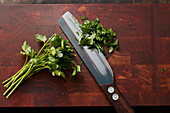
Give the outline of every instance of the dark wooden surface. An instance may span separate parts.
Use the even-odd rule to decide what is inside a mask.
[[[52,4],[67,3],[65,4],[72,3],[170,3],[170,0],[0,0],[0,4]]]
[[[21,46],[24,40],[28,41],[33,48],[37,51],[41,46],[34,39],[36,33],[44,34],[50,36],[54,33],[60,33],[61,31],[57,22],[64,12],[68,10],[75,15],[76,19],[79,15],[88,17],[90,19],[98,17],[106,28],[112,28],[116,31],[119,41],[120,47],[119,51],[115,51],[112,55],[107,54],[109,62],[115,74],[115,83],[129,103],[133,106],[149,106],[170,105],[170,69],[170,24],[169,20],[170,16],[170,5],[168,4],[122,4],[62,4],[58,5],[0,5],[0,76],[0,82],[6,79],[16,72],[24,64],[24,57],[20,55],[16,55],[21,51]],[[17,107],[15,106],[29,107],[68,106],[111,106],[107,99],[85,66],[83,65],[81,74],[66,81],[58,77],[52,77],[52,75],[46,71],[43,71],[35,76],[33,76],[18,88],[10,98],[6,99],[2,94],[5,90],[1,84],[0,87],[0,107]],[[166,72],[161,73],[162,68],[166,67],[168,68]],[[128,26],[130,22],[133,26]]]

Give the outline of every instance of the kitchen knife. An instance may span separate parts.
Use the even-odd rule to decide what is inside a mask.
[[[109,64],[106,59],[102,53],[95,50],[93,52],[86,47],[80,47],[78,44],[78,40],[80,37],[82,33],[79,22],[76,19],[68,10],[58,21],[59,25],[67,37],[70,41],[73,46],[86,65],[101,88],[106,95],[109,100],[115,109],[118,113],[134,113],[133,109],[131,108],[129,104],[125,99],[118,89],[115,85],[113,79],[114,75],[112,70]]]

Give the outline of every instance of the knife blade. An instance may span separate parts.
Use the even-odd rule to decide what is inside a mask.
[[[92,51],[90,50],[85,46],[86,47],[81,47],[78,45],[78,41],[82,33],[79,22],[78,21],[68,10],[58,21],[59,25],[67,37],[70,41],[81,58],[84,62],[87,67],[90,71],[93,76],[103,91],[106,95],[109,100],[115,109],[118,113],[134,113],[133,109],[131,108],[129,104],[125,99],[118,89],[114,83],[114,75],[112,70],[109,64],[104,56],[101,52],[96,50]]]

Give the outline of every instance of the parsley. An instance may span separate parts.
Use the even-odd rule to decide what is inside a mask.
[[[68,40],[64,40],[61,36],[57,34],[53,34],[49,39],[44,35],[36,34],[36,41],[39,41],[44,43],[44,44],[37,54],[25,40],[22,46],[22,51],[19,53],[26,56],[26,58],[24,66],[15,74],[6,80],[2,83],[7,89],[4,93],[3,95],[7,95],[6,96],[7,99],[14,91],[18,86],[30,77],[35,74],[44,69],[48,69],[50,73],[54,76],[60,76],[66,79],[66,77],[64,73],[64,71],[69,69],[72,68],[73,70],[72,76],[75,76],[78,72],[82,72],[81,71],[80,65],[77,65],[75,61],[71,58],[73,58],[73,56],[77,56],[73,53],[73,47],[67,43],[69,43],[69,41]],[[28,57],[30,58],[28,62]]]
[[[81,36],[79,40],[79,44],[81,47],[86,46],[93,51],[95,49],[99,50],[105,55],[104,45],[107,45],[105,46],[109,47],[109,53],[112,53],[113,51],[118,49],[119,47],[118,43],[118,39],[117,39],[115,31],[114,31],[111,29],[107,29],[103,27],[104,26],[100,24],[99,18],[94,19],[92,22],[88,20],[87,19],[89,18],[85,18],[80,16],[82,22],[83,22],[80,26],[80,27],[82,31],[82,32]]]
[[[76,32],[79,37],[79,32],[78,31]]]
[[[87,20],[89,18],[85,18],[81,16],[78,17],[81,18],[81,21]]]
[[[163,68],[161,72],[163,73],[163,72],[167,71],[167,68]]]

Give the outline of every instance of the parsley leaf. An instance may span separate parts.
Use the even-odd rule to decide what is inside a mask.
[[[33,58],[36,54],[36,53],[29,45],[25,40],[22,46],[22,50],[24,50],[20,52],[20,54],[30,56],[28,57]]]
[[[82,21],[87,20],[89,18],[85,18],[81,16],[78,17],[81,18]]]
[[[44,35],[45,36],[38,34],[36,34],[36,41],[41,41],[45,43],[45,42],[47,39],[48,38]]]
[[[163,68],[161,72],[163,73],[163,72],[167,71],[167,68]]]

